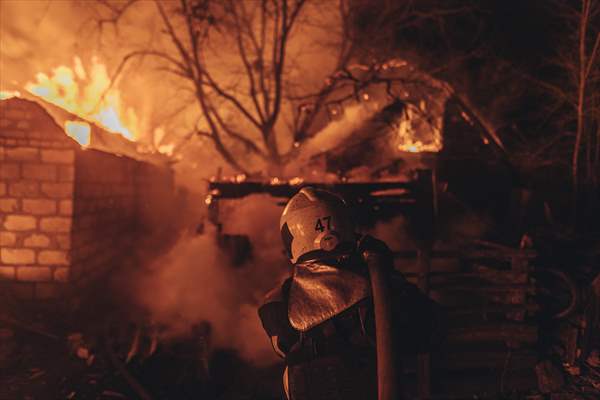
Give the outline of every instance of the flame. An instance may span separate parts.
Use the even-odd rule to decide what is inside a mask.
[[[302,184],[304,181],[304,179],[300,177],[295,177],[289,180],[289,184],[294,186]]]
[[[17,91],[0,91],[0,100],[8,99],[14,97],[20,97],[20,93]]]
[[[158,153],[164,154],[169,156],[173,156],[175,149],[175,144],[164,144],[166,145],[161,145],[157,147],[157,150],[160,152]]]
[[[85,122],[81,121],[65,121],[65,130],[68,136],[72,137],[74,139],[82,146],[88,146],[90,143],[90,138],[91,128],[89,124]]]
[[[398,150],[406,152],[416,153],[423,152],[438,152],[442,149],[441,143],[437,142],[429,143],[426,144],[418,140],[415,140],[409,137],[403,137],[403,142],[397,146]]]
[[[406,113],[406,117],[400,120],[398,126],[396,140],[396,146],[399,151],[415,153],[424,152],[438,152],[442,149],[441,120],[423,123],[421,116],[417,113],[408,108]],[[421,110],[425,109],[426,105],[422,102],[419,106]]]
[[[239,174],[235,176],[235,182],[237,183],[241,183],[245,181],[246,181],[247,177],[245,174]]]
[[[97,58],[93,58],[91,68],[87,72],[80,58],[75,56],[73,68],[62,65],[53,69],[50,76],[44,73],[37,73],[35,83],[29,82],[25,87],[27,91],[86,120],[96,123],[111,132],[119,134],[128,140],[135,141],[138,136],[138,119],[133,109],[123,107],[120,93],[117,88],[111,87],[111,82],[105,65],[99,62]],[[71,131],[66,133],[77,140],[80,137],[89,143],[89,124],[87,132],[81,123],[68,121]]]

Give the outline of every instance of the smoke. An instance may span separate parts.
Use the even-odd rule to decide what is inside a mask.
[[[208,321],[212,329],[212,342],[216,348],[233,348],[246,360],[258,365],[266,365],[277,360],[270,343],[258,317],[257,309],[265,293],[280,282],[287,272],[285,259],[282,254],[278,231],[279,207],[268,197],[257,196],[248,198],[237,204],[225,205],[223,218],[225,231],[249,235],[253,248],[253,258],[241,266],[235,266],[228,251],[219,246],[215,229],[211,224],[202,235],[188,233],[183,236],[168,254],[154,261],[149,271],[139,279],[135,292],[138,302],[148,311],[155,322],[166,327],[166,335],[172,337],[185,337],[194,325]]]
[[[340,118],[329,123],[311,139],[304,144],[297,162],[301,164],[307,161],[314,155],[325,152],[341,144],[364,123],[378,111],[378,108],[368,103],[358,103],[343,108],[343,113]]]
[[[71,62],[74,55],[89,56],[89,51],[78,45],[77,22],[89,16],[78,14],[74,2],[56,2],[37,0],[24,1],[10,0],[2,0],[0,4],[0,87],[10,89],[20,89],[29,80],[33,79],[36,73],[61,64]]]
[[[155,40],[156,22],[151,12],[154,8],[152,2],[144,2],[131,16],[125,15],[118,29],[107,20],[101,25],[99,11],[107,9],[98,2],[74,0],[54,1],[50,0],[1,0],[0,5],[0,90],[15,90],[23,92],[28,82],[34,82],[38,73],[51,75],[56,68],[62,66],[72,68],[75,57],[81,60],[82,67],[88,70],[94,66],[95,60],[106,67],[111,78],[125,55],[134,47],[142,47]],[[182,97],[177,91],[181,85],[174,86],[172,78],[167,74],[157,72],[157,62],[145,60],[129,64],[122,72],[120,78],[113,82],[113,89],[120,91],[124,108],[132,108],[140,118],[138,122],[142,141],[152,142],[152,133],[172,111],[176,106],[173,99]],[[82,86],[80,94],[84,92]]]
[[[408,222],[404,216],[398,216],[386,221],[378,221],[372,229],[367,233],[385,242],[388,246],[388,247],[394,251],[402,251],[414,249],[415,243],[407,229]]]

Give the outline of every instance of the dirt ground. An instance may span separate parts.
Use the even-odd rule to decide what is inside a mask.
[[[73,347],[73,340],[47,337],[18,328],[10,328],[13,337],[7,339],[6,328],[2,328],[5,333],[0,350],[0,400],[105,399],[240,399],[273,400],[282,398],[280,385],[281,365],[263,369],[257,369],[245,363],[231,351],[218,351],[212,354],[209,365],[210,376],[206,376],[200,362],[180,355],[190,343],[182,343],[158,348],[153,356],[144,360],[133,359],[125,366],[126,373],[112,362],[110,356],[97,338],[84,338],[92,344],[87,347],[89,354]],[[563,388],[552,393],[511,393],[510,388],[502,395],[487,395],[473,393],[472,398],[547,400],[577,399],[592,400],[600,398],[600,364],[596,358],[577,367],[564,370],[565,382]],[[456,399],[450,392],[435,398]]]
[[[210,359],[211,377],[202,376],[198,360],[187,359],[159,347],[154,355],[143,362],[134,358],[125,366],[126,373],[112,362],[110,355],[98,344],[90,346],[88,355],[80,349],[74,349],[68,340],[57,340],[15,329],[10,345],[4,340],[0,378],[0,400],[93,399],[260,399],[268,400],[281,398],[275,377],[281,375],[281,366],[264,369],[256,369],[244,363],[232,352],[217,350]]]

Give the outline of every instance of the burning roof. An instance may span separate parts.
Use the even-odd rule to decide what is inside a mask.
[[[133,142],[113,133],[109,132],[96,124],[85,120],[78,116],[62,108],[47,102],[40,98],[29,94],[20,94],[19,97],[13,97],[0,100],[0,103],[17,101],[30,103],[32,107],[41,107],[50,115],[57,125],[65,130],[65,134],[71,137],[75,140],[85,149],[94,149],[113,154],[128,157],[139,161],[143,161],[158,165],[165,165],[169,163],[169,158],[163,154],[145,152],[141,150],[137,143]],[[72,137],[77,134],[81,135],[77,138]]]
[[[396,180],[410,170],[432,167],[433,157],[444,149],[447,139],[453,149],[466,139],[488,145],[496,152],[503,153],[503,145],[492,126],[465,97],[458,93],[447,83],[436,79],[407,62],[399,59],[393,59],[383,63],[368,65],[355,65],[339,72],[330,79],[338,80],[338,87],[327,99],[329,120],[301,147],[299,160],[300,170],[295,173],[315,179],[309,174],[319,169],[351,181],[391,179]],[[460,135],[456,135],[457,130],[461,131]]]
[[[0,91],[0,100],[13,97],[20,97],[40,104],[65,131],[67,135],[74,139],[84,148],[92,148],[141,160],[162,163],[168,162],[166,157],[157,156],[158,151],[151,144],[141,144],[142,128],[135,110],[125,106],[121,99],[121,93],[108,73],[106,65],[100,62],[98,58],[93,57],[87,70],[79,57],[74,57],[72,66],[60,65],[52,69],[51,73],[37,72],[34,81],[30,81],[17,91]]]

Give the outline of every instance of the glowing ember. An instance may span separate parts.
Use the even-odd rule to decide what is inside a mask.
[[[289,182],[290,185],[299,185],[303,183],[304,181],[305,180],[299,177],[293,177]]]
[[[423,152],[437,152],[441,150],[441,144],[437,143],[438,142],[428,144],[424,144],[420,141],[416,141],[414,142],[409,139],[402,144],[397,146],[398,150],[406,152],[416,153]]]
[[[419,150],[422,146],[422,143],[418,142],[417,143],[408,145],[400,146],[399,145],[399,149],[405,151],[409,152],[413,152],[415,153],[421,151]]]
[[[136,114],[132,109],[125,109],[122,104],[120,93],[116,88],[112,87],[106,66],[94,58],[89,73],[85,69],[80,59],[75,56],[73,69],[66,66],[59,66],[53,69],[51,76],[41,73],[36,74],[36,83],[29,82],[25,87],[29,92],[45,100],[85,119],[97,123],[107,130],[121,135],[131,141],[136,140],[138,121]],[[83,132],[80,127],[77,132]]]
[[[244,182],[247,178],[248,177],[244,174],[239,174],[235,176],[235,182],[239,183]]]
[[[461,115],[464,120],[471,125],[473,125],[473,121],[471,119],[468,115],[468,114],[463,111],[461,111]]]
[[[90,143],[90,138],[91,128],[89,124],[85,122],[81,121],[65,121],[65,130],[67,134],[78,142],[82,146],[88,146]]]

